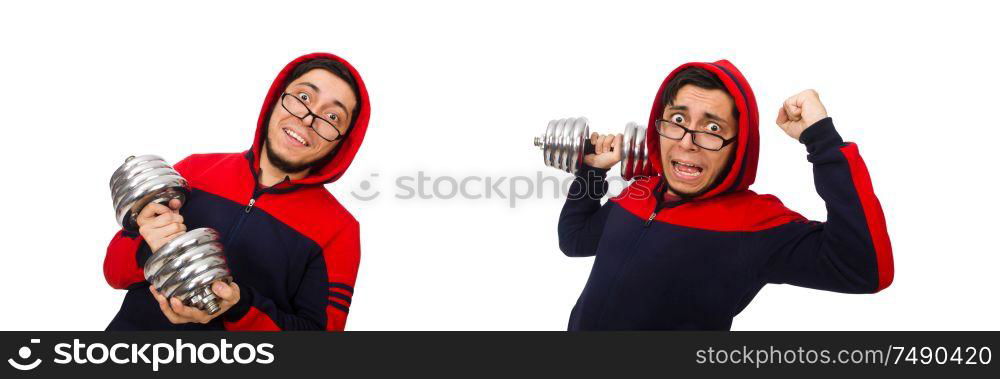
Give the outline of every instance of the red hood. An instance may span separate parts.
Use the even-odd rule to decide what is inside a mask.
[[[669,81],[682,70],[691,67],[698,67],[714,73],[724,84],[729,93],[733,98],[740,115],[738,122],[739,127],[735,155],[732,161],[732,166],[727,175],[718,185],[696,199],[703,199],[734,191],[746,190],[755,180],[759,151],[759,121],[757,105],[752,90],[740,71],[727,60],[721,60],[713,63],[701,62],[690,62],[677,67],[664,79],[654,99],[646,134],[647,151],[656,153],[650,160],[654,174],[662,176],[663,169],[660,160],[659,135],[656,131],[655,121],[662,116],[661,98]]]
[[[254,160],[253,165],[255,172],[259,172],[260,166],[260,158],[266,130],[268,117],[283,91],[285,79],[300,64],[313,59],[325,58],[335,60],[344,64],[357,83],[360,106],[357,117],[345,139],[341,139],[337,154],[323,166],[310,171],[309,175],[299,180],[294,180],[289,184],[314,184],[329,183],[335,181],[341,177],[350,165],[360,147],[365,135],[370,115],[370,105],[367,91],[361,76],[353,66],[345,60],[332,54],[324,53],[312,53],[297,58],[286,65],[275,78],[266,96],[259,116],[253,144],[251,148]]]

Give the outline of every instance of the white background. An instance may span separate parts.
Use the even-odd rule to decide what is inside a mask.
[[[733,323],[733,330],[998,330],[996,214],[997,116],[997,10],[965,2],[766,2],[524,2],[508,1],[491,5],[468,2],[240,2],[229,3],[41,2],[5,3],[0,10],[3,56],[0,60],[0,105],[4,142],[0,151],[2,245],[0,326],[14,330],[102,330],[118,309],[124,292],[111,289],[103,279],[102,264],[107,243],[116,230],[107,183],[112,172],[128,154],[156,153],[174,162],[191,153],[241,151],[249,147],[262,98],[278,69],[299,54],[324,50],[346,57],[360,70],[369,88],[373,112],[367,139],[344,179],[328,186],[362,224],[362,260],[348,330],[562,330],[588,275],[592,258],[565,258],[557,248],[556,222],[563,200],[551,196],[521,201],[512,209],[504,199],[397,199],[394,178],[423,171],[434,177],[568,175],[542,165],[539,152],[528,143],[552,117],[588,116],[594,131],[619,132],[627,120],[645,121],[658,84],[671,69],[687,61],[728,58],[743,71],[756,93],[762,116],[760,169],[754,191],[778,195],[786,205],[812,219],[825,220],[825,207],[815,191],[804,148],[772,123],[781,100],[805,88],[816,88],[844,138],[858,143],[885,211],[894,252],[896,275],[894,285],[876,295],[847,295],[783,286],[768,285]],[[349,195],[369,178],[382,195],[366,203]]]

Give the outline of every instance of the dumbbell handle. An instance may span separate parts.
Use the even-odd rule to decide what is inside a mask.
[[[589,138],[585,140],[584,145],[584,155],[593,154],[597,153],[596,152],[596,147]]]
[[[596,151],[595,147],[589,138],[585,138],[584,141],[584,155],[591,154],[595,153]],[[534,146],[541,148],[545,145],[542,143],[542,137],[534,137]]]
[[[584,140],[584,150],[583,155],[594,154],[596,153],[596,147],[589,138]],[[536,137],[535,140],[535,146],[540,146],[542,145],[538,142],[540,139]]]

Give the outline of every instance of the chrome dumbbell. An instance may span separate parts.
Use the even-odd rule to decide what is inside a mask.
[[[544,164],[573,174],[582,164],[584,155],[595,152],[590,139],[589,123],[585,117],[554,120],[550,121],[543,135],[534,138],[534,145],[542,150]],[[634,122],[630,122],[626,125],[623,135],[620,169],[622,177],[627,180],[641,176],[648,176],[652,172],[647,154],[645,139],[646,128],[641,126]]]
[[[224,255],[218,232],[210,228],[198,228],[178,236],[155,251],[144,266],[144,276],[163,296],[178,297],[185,305],[192,306],[212,314],[220,311],[219,300],[211,290],[211,283],[217,280],[228,282],[232,280]],[[126,230],[133,231],[139,230],[136,218],[144,207],[151,203],[165,204],[174,199],[185,202],[190,194],[190,188],[187,181],[163,159],[154,155],[130,156],[114,173],[110,181],[113,203],[118,223]]]

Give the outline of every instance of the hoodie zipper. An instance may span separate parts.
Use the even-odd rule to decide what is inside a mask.
[[[264,193],[264,189],[255,189],[250,198],[247,204],[243,209],[230,231],[227,236],[224,246],[229,245],[235,237],[237,233],[247,217],[249,216],[258,197]]]
[[[671,208],[687,202],[682,200],[673,205],[661,199],[665,190],[661,187],[665,182],[665,178],[663,182],[658,183],[654,195],[656,198],[656,203],[653,210],[650,215],[645,221],[631,248],[632,255],[627,258],[619,268],[613,279],[607,296],[611,296],[617,289],[622,273],[631,262],[635,255],[640,254],[638,248],[642,241],[650,226],[655,219],[658,213],[665,208]],[[603,325],[607,308],[607,297],[605,303],[601,305],[601,310],[598,319],[598,323]]]
[[[655,219],[658,213],[665,208],[672,208],[683,204],[687,201],[682,200],[672,203],[664,201],[663,197],[666,191],[663,187],[667,183],[665,178],[658,182],[654,192],[656,203],[653,211],[644,223],[644,228],[648,228]]]
[[[644,224],[644,227],[649,227],[655,218],[657,214],[657,211],[654,210]]]
[[[638,248],[647,231],[649,226],[656,215],[658,211],[658,207],[654,207],[654,210],[648,219],[644,222],[644,226],[640,230],[638,235],[631,246],[631,249],[626,251],[632,253],[625,260],[618,269],[613,278],[609,289],[600,310],[600,313],[598,319],[598,324],[603,325],[608,306],[607,304],[608,300],[617,289],[622,273],[631,262],[635,255],[640,254]]]
[[[266,193],[273,192],[278,192],[274,187],[262,188],[259,185],[259,175],[253,167],[253,155],[252,151],[247,158],[250,165],[250,169],[253,179],[253,184],[254,188],[250,198],[235,222],[226,236],[224,246],[227,246],[234,240],[246,218],[249,217],[258,198]],[[289,192],[295,190],[297,187],[288,188]],[[286,175],[286,181],[290,179]]]

